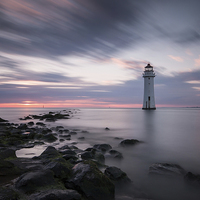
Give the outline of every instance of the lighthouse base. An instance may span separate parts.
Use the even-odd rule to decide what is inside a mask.
[[[141,108],[144,110],[156,110],[156,106],[155,108]]]

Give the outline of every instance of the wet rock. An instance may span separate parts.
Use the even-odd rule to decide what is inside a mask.
[[[38,157],[43,158],[53,158],[61,156],[60,155],[60,153],[54,148],[56,147],[48,146],[44,152],[42,152],[42,154]]]
[[[104,173],[108,178],[114,182],[114,184],[120,186],[118,185],[123,186],[124,186],[131,183],[130,177],[129,179],[128,177],[125,172],[124,172],[120,169],[116,167],[112,166],[110,167],[108,167],[106,168]]]
[[[54,135],[50,133],[50,134],[43,135],[43,137],[42,137],[44,141],[51,143],[56,141],[57,139],[58,138],[54,136]]]
[[[106,130],[110,130],[107,126],[105,129]]]
[[[3,200],[16,200],[21,199],[19,197],[19,193],[12,189],[8,188],[0,188],[0,199]]]
[[[149,168],[149,174],[161,175],[170,176],[174,176],[176,175],[181,176],[185,175],[186,172],[185,171],[182,167],[176,164],[160,163],[154,163],[156,164],[152,164]]]
[[[86,138],[84,137],[79,137],[78,139],[80,140],[84,140]]]
[[[107,144],[97,144],[92,147],[103,152],[110,151],[108,150],[112,149],[111,145]]]
[[[119,152],[119,151],[111,149],[108,153],[109,153],[108,156],[109,157],[118,159],[122,159],[123,157],[122,153]]]
[[[46,188],[55,184],[54,175],[52,171],[50,170],[39,170],[41,171],[37,171],[29,172],[24,174],[19,177],[15,184],[16,189],[17,189],[24,192],[24,193],[29,194],[35,192],[40,189],[44,187],[46,187]]]
[[[61,190],[55,189],[53,190],[49,190],[34,194],[29,197],[29,200],[80,200],[82,199],[79,193],[74,190],[68,190],[70,189]]]
[[[54,172],[54,176],[57,178],[64,179],[64,178],[68,178],[70,174],[72,166],[71,164],[67,162],[64,158],[60,158],[56,159],[52,161],[45,166],[45,169],[49,169],[53,171]]]
[[[81,158],[84,160],[93,160],[93,159],[102,164],[106,163],[105,162],[105,158],[104,156],[101,152],[95,151],[97,150],[92,148],[90,149],[86,149],[88,150],[82,153],[81,154]]]
[[[26,123],[30,126],[33,126],[34,124],[35,123],[31,121],[31,122]]]
[[[0,122],[7,122],[9,121],[1,118],[0,117]]]
[[[199,187],[200,183],[200,175],[198,174],[193,174],[192,172],[188,172],[184,177],[184,180],[188,183],[192,185],[198,185]]]
[[[18,129],[24,130],[28,128],[27,124],[20,124],[18,127]]]
[[[110,180],[110,179],[105,176],[97,167],[94,163],[90,161],[90,162],[79,163],[74,166],[72,170],[72,175],[70,179],[65,182],[65,184],[66,188],[73,189],[77,190],[80,193],[84,195],[87,199],[92,200],[103,200],[101,199],[108,200],[114,200],[114,192],[115,190],[114,185]]]
[[[78,132],[72,131],[68,134],[72,135],[76,135],[77,133]]]
[[[141,141],[134,139],[126,139],[120,142],[120,146],[127,147],[134,145],[139,143]]]
[[[56,129],[57,131],[61,129],[65,129],[64,128],[63,126],[57,126]]]
[[[7,149],[3,150],[0,150],[0,159],[17,158],[16,157],[15,150],[11,149]]]
[[[85,133],[90,133],[87,131],[83,130],[80,132]]]
[[[65,149],[63,150],[59,150],[59,154],[60,153],[63,155],[67,155],[65,154],[72,155],[76,155],[76,152],[70,149]]]
[[[41,122],[37,122],[36,125],[40,126],[44,126],[42,127],[47,126],[45,124]]]

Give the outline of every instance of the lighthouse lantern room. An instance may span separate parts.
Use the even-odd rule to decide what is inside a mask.
[[[154,110],[156,109],[155,105],[154,88],[154,80],[155,74],[153,68],[149,63],[145,68],[145,70],[143,74],[144,82],[144,91],[143,104],[143,108],[141,109],[148,110]]]

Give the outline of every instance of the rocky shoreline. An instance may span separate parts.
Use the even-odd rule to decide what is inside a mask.
[[[65,110],[61,112],[49,112],[48,114],[36,115],[30,115],[19,119],[23,121],[30,120],[27,123],[15,124],[0,118],[0,200],[53,200],[57,199],[62,200],[68,199],[69,200],[132,200],[136,199],[139,200],[150,199],[150,197],[142,191],[136,188],[134,184],[127,174],[120,169],[114,166],[109,166],[105,165],[105,155],[115,159],[123,159],[122,153],[112,148],[111,144],[96,144],[89,148],[83,150],[73,145],[64,145],[56,149],[54,146],[50,145],[38,156],[31,158],[18,158],[15,151],[24,148],[31,148],[37,145],[44,145],[46,142],[50,144],[56,141],[61,141],[70,140],[72,135],[77,134],[75,130],[70,130],[62,126],[47,128],[44,122],[54,122],[60,119],[70,119],[74,112]],[[199,184],[200,180],[199,175],[195,175],[190,172],[185,172],[179,165],[157,163],[149,167],[149,174],[166,175],[179,175],[184,177],[187,181]],[[141,142],[133,138],[119,141],[119,145],[123,148],[130,146],[139,144]],[[104,129],[109,131],[108,126]],[[33,119],[39,122],[30,121]],[[81,137],[80,140],[85,138]]]

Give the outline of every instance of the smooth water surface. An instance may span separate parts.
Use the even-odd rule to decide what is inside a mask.
[[[61,125],[71,130],[76,129],[78,134],[72,137],[72,141],[67,141],[61,144],[55,142],[55,145],[60,146],[72,142],[78,142],[77,147],[84,149],[98,143],[109,143],[116,150],[121,151],[124,157],[123,161],[106,160],[106,164],[117,166],[127,173],[136,185],[151,194],[154,199],[167,200],[184,200],[191,199],[196,200],[200,199],[200,195],[199,188],[194,188],[187,185],[183,180],[179,180],[160,178],[153,178],[149,177],[148,172],[149,166],[154,163],[163,162],[178,164],[183,167],[186,171],[190,171],[194,173],[200,174],[200,114],[200,109],[196,108],[160,108],[151,111],[139,109],[81,109],[75,112],[72,118],[67,120],[61,120],[51,123],[47,123],[48,126],[56,126]],[[18,118],[32,114],[46,113],[50,111],[57,111],[62,109],[54,109],[42,108],[40,109],[0,109],[0,117],[7,119],[11,122],[26,123],[23,121],[19,121]],[[119,144],[122,139],[137,139],[144,142],[129,148],[119,147]],[[85,136],[85,140],[77,140],[80,136]],[[109,131],[105,131],[105,127],[110,127]],[[82,132],[82,130],[86,131],[89,133]],[[27,155],[31,155],[30,151]]]

